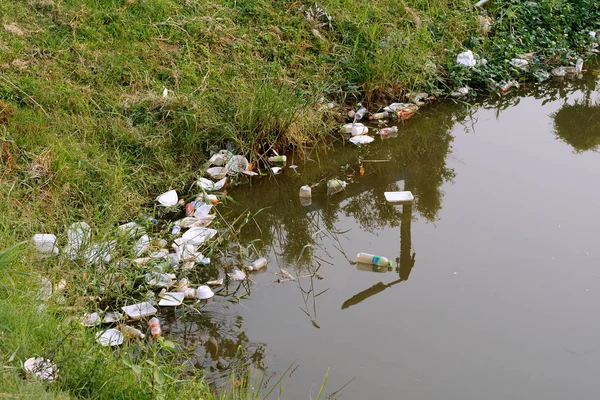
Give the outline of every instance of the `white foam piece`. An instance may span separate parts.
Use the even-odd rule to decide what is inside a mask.
[[[388,202],[393,203],[412,203],[414,199],[414,198],[413,194],[409,191],[401,191],[397,192],[384,192],[385,197]]]

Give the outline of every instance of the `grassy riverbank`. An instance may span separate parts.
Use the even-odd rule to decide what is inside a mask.
[[[479,10],[473,7],[474,1],[327,0],[315,3],[266,0],[235,1],[153,0],[76,1],[68,0],[0,1],[0,251],[39,232],[62,233],[72,222],[87,220],[99,234],[149,209],[151,199],[170,188],[182,190],[196,177],[212,146],[231,142],[254,162],[272,149],[281,150],[330,143],[329,134],[345,110],[325,107],[329,101],[341,106],[363,100],[374,110],[388,101],[401,100],[407,91],[424,90],[441,97],[465,84],[483,93],[510,79],[540,80],[540,73],[558,65],[574,65],[577,57],[587,58],[595,40],[588,32],[598,29],[599,11],[596,1],[491,1]],[[140,376],[123,358],[96,346],[90,333],[65,321],[65,314],[50,307],[38,312],[39,303],[30,300],[37,289],[30,274],[49,267],[24,246],[13,264],[0,266],[0,385],[5,393],[29,397],[148,398],[156,395],[157,366],[146,362]],[[207,387],[197,378],[174,384],[180,372],[158,348],[145,349],[141,357],[161,366],[169,377],[165,397],[211,398]],[[33,355],[58,356],[62,375],[56,385],[24,384],[19,363]],[[456,54],[469,49],[489,63],[468,68],[455,65]],[[510,66],[508,60],[534,51],[527,71]],[[482,26],[485,16],[491,16],[489,32]],[[68,268],[73,277],[82,271]],[[67,266],[53,265],[51,272]]]

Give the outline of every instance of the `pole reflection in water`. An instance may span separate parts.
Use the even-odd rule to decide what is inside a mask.
[[[380,282],[365,290],[355,295],[343,303],[342,310],[355,305],[381,292],[390,287],[407,280],[414,266],[416,253],[412,252],[411,230],[412,214],[412,205],[407,204],[402,206],[403,209],[401,214],[400,229],[400,255],[396,259],[396,271],[399,275],[399,279],[387,284]],[[363,270],[371,270],[374,272],[385,272],[388,270],[372,265],[360,265],[360,262],[357,268]]]

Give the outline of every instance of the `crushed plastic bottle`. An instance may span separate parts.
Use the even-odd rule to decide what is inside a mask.
[[[361,252],[362,253],[358,253],[356,258],[357,262],[376,265],[381,266],[392,266],[392,262],[390,261],[385,257],[377,256],[372,254]]]

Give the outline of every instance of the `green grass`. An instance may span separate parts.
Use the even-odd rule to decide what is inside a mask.
[[[330,132],[351,105],[360,100],[374,108],[388,101],[401,100],[406,91],[423,90],[442,96],[465,84],[482,93],[509,79],[533,80],[554,65],[573,65],[577,57],[589,57],[592,41],[587,31],[598,29],[599,11],[596,1],[542,0],[535,7],[522,0],[490,1],[485,8],[494,21],[490,33],[479,33],[478,17],[487,11],[473,8],[474,0],[323,0],[318,3],[333,19],[315,13],[312,22],[305,16],[316,4],[308,1],[246,0],[7,0],[0,2],[0,250],[30,238],[33,233],[62,233],[74,221],[88,221],[97,238],[111,238],[116,226],[151,210],[153,197],[173,187],[181,192],[199,174],[212,146],[222,147],[229,142],[256,163],[272,152],[331,144]],[[67,273],[79,296],[99,286],[98,277],[82,264],[35,259],[26,247],[13,265],[0,265],[0,358],[3,367],[0,384],[4,392],[28,397],[149,398],[156,395],[153,373],[160,364],[169,377],[180,372],[160,349],[142,350],[142,356],[158,366],[144,363],[143,378],[123,362],[122,354],[97,349],[88,331],[74,328],[57,304],[38,312],[39,302],[33,301],[35,276],[40,272],[55,280]],[[23,383],[19,362],[35,354],[55,356],[64,365],[62,377],[56,384]],[[167,378],[165,397],[189,397],[186,391],[208,390],[197,378],[177,385]],[[455,65],[456,54],[467,49],[489,60],[488,65],[467,69]],[[517,71],[505,61],[525,52],[536,52],[530,71]],[[117,302],[138,295],[131,286],[107,293],[108,298]],[[332,110],[325,106],[328,101],[338,104]]]

